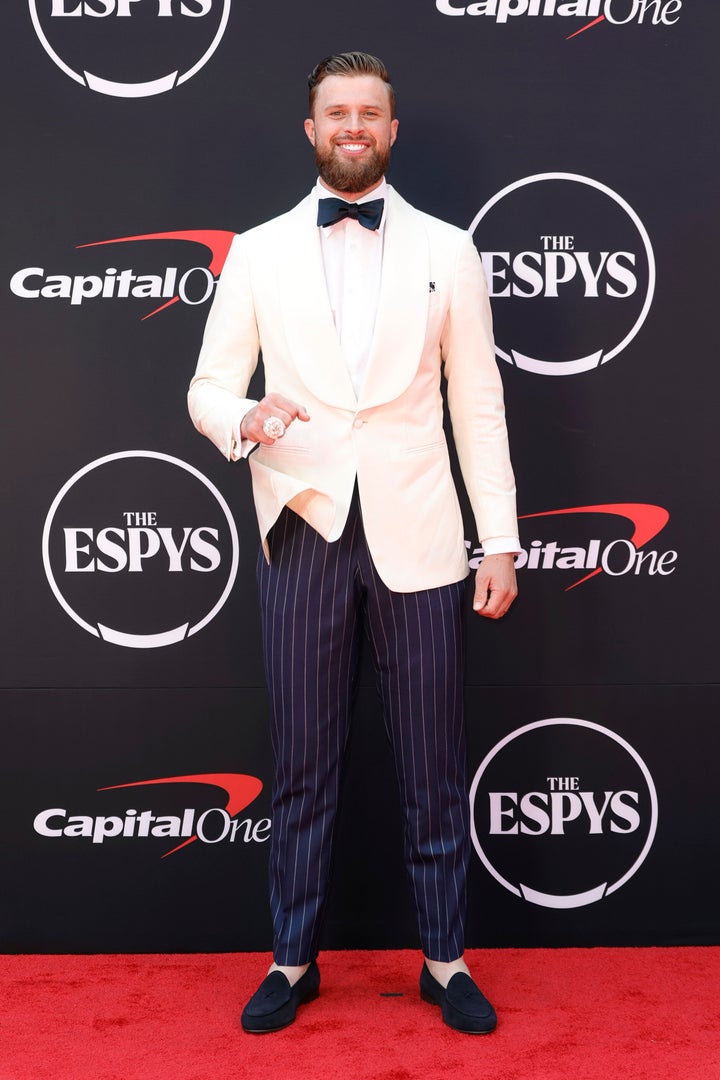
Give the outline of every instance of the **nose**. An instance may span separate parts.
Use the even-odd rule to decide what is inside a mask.
[[[346,118],[346,130],[352,134],[358,134],[364,130],[361,115],[358,110],[357,112],[350,112]]]

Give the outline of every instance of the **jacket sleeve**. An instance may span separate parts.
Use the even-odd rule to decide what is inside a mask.
[[[441,340],[441,350],[448,387],[448,400],[454,439],[464,481],[476,522],[479,538],[518,536],[515,503],[515,483],[509,452],[501,377],[496,363],[492,331],[492,320],[485,277],[480,259],[469,234],[463,234],[459,242],[450,305]]]
[[[217,287],[216,295],[209,313],[195,375],[191,381],[188,394],[189,413],[196,428],[210,439],[228,460],[236,460],[243,455],[239,439],[239,426],[244,416],[257,402],[245,397],[250,380],[257,366],[260,346],[247,254],[241,235],[234,238]]]

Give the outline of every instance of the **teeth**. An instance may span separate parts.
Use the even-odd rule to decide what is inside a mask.
[[[353,144],[348,143],[344,144],[340,144],[343,149],[350,152],[359,152],[365,149],[365,144]]]

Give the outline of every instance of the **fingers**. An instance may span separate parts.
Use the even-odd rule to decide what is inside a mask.
[[[310,417],[305,408],[305,407],[277,393],[271,393],[264,398],[260,404],[269,408],[272,415],[276,415],[288,424],[297,418],[303,421],[308,421]],[[287,421],[281,413],[287,414]]]
[[[487,618],[498,619],[505,615],[517,596],[514,562],[512,555],[486,556],[476,574],[475,592],[473,607],[477,613]]]
[[[513,603],[516,594],[506,592],[495,589],[486,592],[484,601],[476,596],[473,606],[475,611],[482,616],[493,619],[501,619],[507,612]]]
[[[280,420],[286,429],[296,418],[306,423],[310,418],[305,407],[277,393],[272,393],[267,395],[245,415],[240,427],[240,431],[242,438],[266,445],[273,444],[279,436],[268,435],[263,426],[266,420],[273,418]]]

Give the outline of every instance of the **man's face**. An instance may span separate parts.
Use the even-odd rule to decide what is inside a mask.
[[[327,187],[339,193],[361,196],[374,187],[384,175],[390,159],[390,148],[395,141],[398,123],[391,115],[389,91],[385,83],[375,75],[340,76],[332,75],[325,78],[317,88],[312,118],[305,120],[305,131],[315,150],[316,164],[321,178]]]

